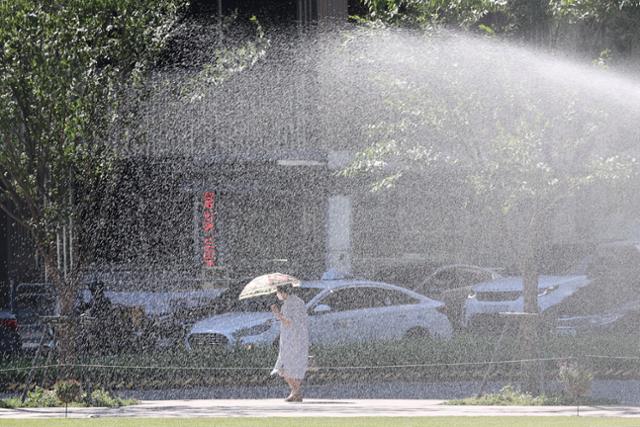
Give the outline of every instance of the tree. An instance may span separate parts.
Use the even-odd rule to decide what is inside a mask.
[[[386,24],[416,28],[437,25],[441,25],[458,28],[478,28],[485,31],[493,32],[495,30],[490,26],[502,27],[503,23],[497,24],[491,21],[499,15],[504,15],[508,9],[503,1],[491,0],[472,0],[468,1],[434,0],[429,1],[415,0],[362,0],[367,12],[366,16],[360,18],[366,21],[379,21]]]
[[[108,179],[113,152],[105,140],[113,124],[122,122],[120,106],[128,89],[139,83],[162,49],[185,4],[182,0],[63,0],[59,1],[15,0],[0,5],[0,208],[28,231],[45,264],[49,277],[58,294],[60,315],[71,316],[84,254],[81,243],[91,237],[91,218],[97,190]],[[62,331],[60,345],[62,361],[71,354],[69,332]],[[71,262],[59,263],[59,239],[64,241],[64,258]]]
[[[640,42],[640,2],[636,0],[550,0],[549,5],[549,10],[553,17],[553,24],[550,29],[554,34],[554,38],[559,39],[563,36],[563,32],[571,34],[571,28],[579,33],[579,48],[591,54],[599,55],[603,52],[608,55],[614,52],[626,57],[638,55],[637,49]]]
[[[539,45],[554,47],[569,47],[596,57],[602,56],[605,60],[614,52],[622,57],[637,56],[637,48],[640,41],[640,2],[633,0],[475,0],[468,1],[456,0],[360,0],[366,11],[359,19],[366,22],[382,22],[387,25],[416,28],[435,26],[469,30],[480,30],[486,33],[518,38]]]
[[[625,185],[634,175],[633,126],[640,112],[617,97],[615,85],[620,83],[615,77],[580,65],[570,64],[508,44],[475,37],[440,35],[395,35],[391,31],[382,37],[379,31],[360,44],[353,42],[354,49],[366,49],[354,60],[349,72],[362,73],[351,78],[355,82],[364,82],[359,92],[375,91],[384,95],[384,104],[376,112],[371,105],[366,111],[370,117],[382,118],[368,126],[369,146],[360,153],[347,172],[369,173],[376,178],[376,188],[392,187],[405,174],[419,172],[426,177],[446,169],[462,177],[474,196],[473,204],[484,209],[486,215],[499,218],[509,226],[510,252],[518,254],[523,272],[525,264],[536,265],[544,229],[575,195],[603,185]],[[592,80],[571,81],[571,73],[583,73]],[[534,294],[527,302],[528,311],[537,311]],[[358,65],[358,58],[366,58],[368,69]],[[528,68],[531,74],[525,79],[519,72]],[[378,43],[382,40],[386,46],[380,50]]]
[[[371,146],[360,152],[346,173],[352,175],[366,173],[375,178],[374,188],[402,185],[402,176],[419,174],[425,177],[424,186],[438,179],[438,171],[447,170],[461,179],[452,180],[446,191],[468,195],[468,201],[450,214],[459,218],[459,227],[469,235],[498,223],[503,225],[492,237],[494,248],[505,244],[517,263],[524,282],[524,312],[538,313],[538,278],[541,256],[551,236],[551,224],[582,195],[600,187],[624,189],[636,175],[635,152],[630,149],[634,136],[633,123],[637,122],[640,112],[597,83],[603,79],[611,86],[616,79],[581,66],[566,64],[525,49],[472,37],[402,35],[394,42],[390,35],[385,40],[384,57],[374,49],[360,54],[372,65],[370,76],[360,76],[360,80],[376,81],[367,90],[379,90],[386,98],[386,117],[370,126]],[[463,220],[468,206],[473,206],[476,225],[470,228]],[[593,79],[591,83],[571,80],[572,73],[583,73]],[[533,329],[527,329],[526,334],[533,340]],[[526,79],[520,72],[530,70]]]

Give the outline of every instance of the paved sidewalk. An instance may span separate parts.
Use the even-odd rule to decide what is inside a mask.
[[[392,416],[396,417],[419,416],[576,416],[576,407],[495,406],[453,406],[443,405],[441,400],[332,400],[310,399],[300,403],[287,403],[279,399],[264,399],[260,400],[166,400],[142,401],[137,405],[119,408],[69,408],[69,417],[78,418],[103,417],[187,418],[198,417],[334,417]],[[599,406],[597,407],[580,407],[580,416],[611,417],[640,417],[640,407],[626,406]],[[0,408],[0,419],[13,418],[57,418],[64,417],[64,408],[26,408],[13,410]]]
[[[315,384],[305,384],[304,391],[306,397],[312,400],[388,400],[448,400],[465,398],[476,394],[481,388],[481,381],[455,381],[447,382],[401,381],[385,382],[368,381],[362,382]],[[275,381],[270,384],[258,386],[236,386],[230,385],[211,387],[194,387],[175,389],[118,391],[118,396],[140,400],[187,400],[222,399],[226,400],[247,399],[279,399],[289,393],[288,387],[281,381]],[[591,397],[600,401],[610,401],[617,406],[640,406],[640,380],[593,380]],[[558,394],[564,389],[559,382],[547,382],[543,391],[547,394]],[[485,393],[495,393],[510,383],[491,381],[485,387]]]

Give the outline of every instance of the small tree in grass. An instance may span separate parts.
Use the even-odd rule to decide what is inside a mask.
[[[65,380],[61,381],[58,381],[54,386],[55,395],[61,402],[65,404],[65,417],[67,417],[67,412],[68,404],[72,402],[77,401],[80,397],[82,389],[80,382],[76,380]]]
[[[579,405],[580,403],[590,392],[593,378],[592,374],[574,362],[567,362],[560,365],[559,378],[565,389],[565,391],[572,401]]]

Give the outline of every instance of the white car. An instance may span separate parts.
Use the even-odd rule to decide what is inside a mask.
[[[309,315],[310,338],[312,344],[333,345],[354,342],[364,342],[394,340],[407,336],[427,336],[448,339],[452,333],[452,327],[446,315],[441,312],[444,308],[444,304],[404,288],[384,283],[353,279],[349,280],[327,280],[303,282],[297,293],[307,304]],[[230,348],[237,346],[269,345],[277,342],[279,335],[279,324],[268,309],[268,305],[275,302],[275,296],[271,296],[260,302],[249,300],[240,303],[251,305],[250,311],[225,313],[196,322],[184,340],[188,351],[195,349]]]
[[[477,284],[472,287],[465,304],[463,321],[465,326],[481,326],[498,318],[499,313],[506,312],[522,312],[524,308],[523,293],[523,278],[518,276],[511,276]],[[588,285],[590,281],[586,275],[553,276],[541,275],[538,280],[538,303],[539,311],[543,312],[554,305],[558,304],[581,288]]]

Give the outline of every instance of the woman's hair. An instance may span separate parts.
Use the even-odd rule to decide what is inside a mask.
[[[294,294],[294,287],[290,284],[282,284],[284,285],[279,285],[276,287],[277,291],[279,291],[288,295],[290,295]]]

